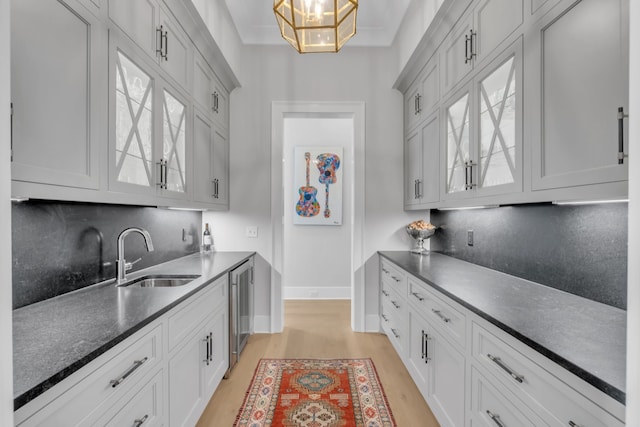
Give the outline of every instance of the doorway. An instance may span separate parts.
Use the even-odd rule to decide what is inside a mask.
[[[342,298],[351,300],[351,326],[354,331],[364,331],[364,287],[363,234],[364,212],[364,103],[326,102],[272,102],[272,207],[273,232],[272,241],[273,259],[271,283],[271,332],[281,332],[284,324],[284,298],[302,299],[331,299]],[[341,148],[343,155],[341,165],[343,172],[342,226],[309,226],[293,225],[297,192],[293,183],[295,146],[319,146]],[[325,272],[322,265],[329,268]],[[331,242],[337,247],[332,249]]]

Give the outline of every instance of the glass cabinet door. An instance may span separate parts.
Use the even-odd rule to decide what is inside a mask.
[[[117,50],[115,62],[116,85],[115,104],[115,171],[118,182],[133,184],[148,187],[154,186],[153,159],[153,92],[154,80],[121,52]]]
[[[446,183],[446,193],[464,192],[467,188],[467,165],[471,158],[470,145],[470,97],[467,91],[463,96],[459,98],[447,108],[445,117],[447,133],[446,136],[447,156]]]
[[[480,101],[479,122],[479,144],[480,152],[478,158],[479,168],[478,187],[483,188],[515,183],[516,179],[516,80],[514,56],[512,56],[498,68],[480,82],[478,88]]]
[[[164,90],[162,106],[163,112],[163,149],[162,166],[164,174],[161,178],[162,188],[170,191],[184,193],[186,190],[186,176],[185,169],[186,147],[185,126],[186,128],[186,105],[179,100],[166,90]]]

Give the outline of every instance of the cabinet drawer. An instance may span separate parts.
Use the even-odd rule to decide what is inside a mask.
[[[194,332],[194,327],[201,324],[210,313],[223,302],[228,303],[227,293],[228,291],[228,278],[225,276],[220,278],[210,285],[204,290],[192,297],[193,301],[170,316],[168,320],[168,330],[169,334],[168,343],[170,352],[178,344]]]
[[[407,336],[407,324],[405,317],[407,313],[406,309],[403,310],[394,306],[390,301],[382,303],[381,321],[382,327],[385,332],[396,349],[397,353],[402,356],[404,355],[405,344],[408,338]]]
[[[526,407],[524,409],[525,415],[519,406],[523,405],[515,399],[504,397],[484,376],[480,375],[476,369],[472,369],[471,388],[472,386],[471,399],[472,411],[471,416],[473,426],[490,427],[540,427],[546,425],[533,414],[529,413]]]
[[[381,284],[383,284],[388,288],[392,288],[401,295],[404,296],[407,294],[407,279],[406,275],[400,270],[395,267],[390,263],[384,260],[381,260],[380,273],[381,280]]]
[[[454,308],[449,304],[437,297],[434,291],[428,289],[427,286],[417,279],[409,278],[408,281],[409,295],[409,299],[432,324],[447,338],[465,348],[466,330],[466,316],[461,312]]]
[[[103,365],[91,372],[56,399],[19,425],[23,427],[31,426],[62,427],[95,425],[94,420],[103,414],[107,406],[120,399],[133,388],[135,384],[158,364],[162,357],[162,327],[159,325],[145,335],[127,346],[121,348],[122,344],[104,354],[112,356]]]
[[[136,390],[125,397],[115,405],[115,414],[111,413],[107,419],[98,423],[99,426],[113,427],[132,426],[147,427],[162,426],[164,419],[163,414],[164,410],[163,387],[164,382],[163,377],[163,370],[160,370],[147,382],[140,389]]]
[[[504,384],[520,399],[532,408],[553,427],[564,427],[573,423],[578,426],[601,427],[611,427],[624,425],[614,417],[511,346],[478,324],[473,323],[473,355],[485,372],[490,372],[500,381]]]

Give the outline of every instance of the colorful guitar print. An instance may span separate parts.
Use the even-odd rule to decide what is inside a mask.
[[[306,168],[306,185],[299,188],[300,199],[296,205],[296,212],[299,216],[306,217],[312,217],[317,215],[320,211],[320,205],[316,199],[317,189],[314,187],[310,186],[309,170],[310,152],[305,152]]]
[[[315,163],[320,173],[319,178],[319,182],[325,185],[325,192],[326,200],[325,204],[324,217],[328,219],[331,215],[331,212],[329,208],[329,185],[337,182],[336,170],[340,168],[340,159],[338,155],[331,153],[322,153],[317,156]]]

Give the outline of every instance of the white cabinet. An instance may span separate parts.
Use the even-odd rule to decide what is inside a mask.
[[[561,2],[535,27],[541,36],[535,44],[531,94],[535,94],[531,112],[541,111],[540,118],[533,121],[532,167],[533,190],[541,190],[622,181],[627,181],[629,160],[622,156],[619,164],[619,135],[624,139],[622,153],[627,153],[627,119],[623,119],[623,130],[619,132],[618,109],[622,107],[624,114],[628,113],[628,50],[629,31],[628,24],[629,0],[582,0]],[[626,189],[620,194],[606,194],[610,197],[626,197]]]
[[[229,201],[229,143],[227,135],[222,131],[216,128],[213,137],[213,159],[212,163],[213,191],[213,203],[219,205],[228,207]]]
[[[145,53],[157,63],[179,85],[184,89],[189,89],[189,68],[191,60],[191,44],[189,38],[167,9],[155,0],[109,0],[109,19]]]
[[[100,148],[105,142],[104,110],[106,66],[105,54],[106,29],[96,17],[75,0],[55,1],[13,0],[11,4],[11,71],[12,113],[12,180],[17,181],[97,190],[100,182]],[[13,194],[17,196],[28,196],[31,194]]]
[[[148,374],[152,372],[159,383],[163,382],[162,377],[163,371],[155,372],[157,367],[163,362],[163,328],[157,321],[117,346],[118,350],[104,354],[74,374],[58,387],[49,400],[43,396],[40,400],[32,401],[17,412],[15,418],[16,425],[22,427],[42,426],[50,427],[93,426],[97,424],[99,419],[104,419],[105,425],[118,412],[127,410],[127,401],[142,398],[147,382]],[[159,398],[157,408],[153,415],[161,425],[164,421],[162,408],[163,400]]]
[[[173,427],[195,425],[210,398],[224,375],[228,366],[228,278],[224,276],[213,283],[196,299],[170,316],[168,320],[169,328],[169,362],[168,373],[169,425]]]
[[[130,193],[179,199],[185,199],[189,194],[191,141],[190,130],[190,109],[186,95],[163,80],[144,58],[131,53],[129,44],[116,35],[111,35],[110,94],[110,126],[114,131],[111,138],[109,155],[110,171],[110,189]]]
[[[418,311],[410,308],[409,313],[409,337],[407,357],[412,377],[442,427],[465,426],[465,356],[446,341],[436,327],[424,319]]]
[[[427,204],[440,201],[440,150],[439,117],[436,113],[415,130],[408,135],[405,142],[405,209],[422,209]]]
[[[474,2],[472,10],[464,15],[452,30],[450,35],[443,44],[441,61],[442,67],[442,92],[447,93],[453,89],[478,65],[489,58],[499,47],[512,41],[516,31],[524,23],[524,0],[482,0]]]
[[[405,130],[410,131],[418,124],[430,115],[438,105],[440,99],[439,72],[437,57],[434,57],[424,68],[404,96],[405,108],[404,106],[405,126]]]
[[[445,165],[442,194],[444,199],[450,199],[522,192],[522,41],[519,39],[486,67],[478,72],[472,82],[452,96],[444,105],[443,129],[445,133],[441,164]]]

